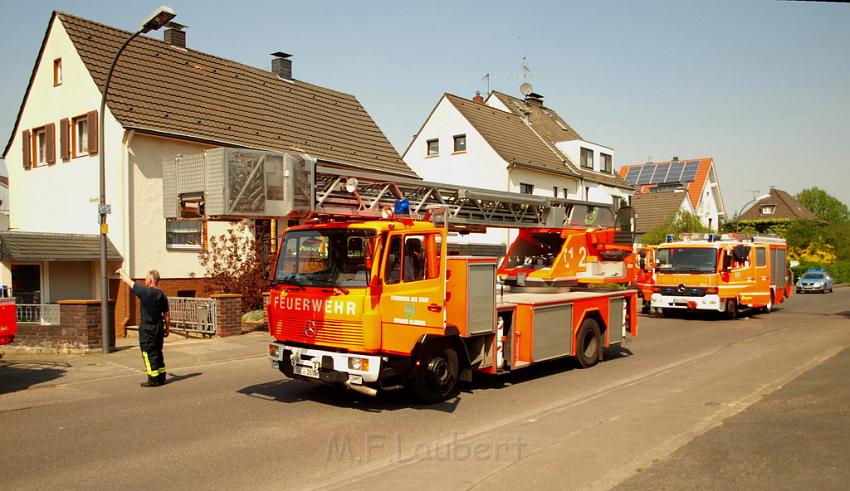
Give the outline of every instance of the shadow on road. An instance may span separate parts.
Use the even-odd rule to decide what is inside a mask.
[[[370,412],[393,411],[403,409],[411,409],[453,413],[459,405],[464,394],[472,394],[478,390],[490,390],[521,383],[557,373],[570,371],[579,367],[574,358],[563,359],[541,362],[524,369],[504,375],[491,375],[474,373],[472,383],[459,383],[459,395],[442,403],[427,405],[421,404],[405,391],[381,392],[375,397],[370,397],[335,386],[315,384],[298,380],[283,379],[245,387],[236,392],[255,398],[282,403],[295,403],[307,401]],[[605,350],[603,363],[613,362],[633,355],[627,347],[613,346]]]
[[[71,366],[70,364],[61,362],[9,362],[0,360],[0,394],[3,394],[26,389],[32,386],[62,377]]]
[[[183,381],[184,380],[196,377],[202,375],[202,372],[197,372],[184,375],[178,375],[173,373],[169,373],[166,384],[170,384]]]
[[[370,397],[335,386],[315,384],[297,380],[284,379],[250,386],[237,391],[238,393],[265,400],[283,403],[295,403],[306,401],[340,407],[356,409],[368,412],[378,412],[408,409],[426,410],[450,413],[454,412],[461,400],[460,396],[438,404],[426,405],[417,403],[413,398],[403,391],[380,393],[375,397]]]

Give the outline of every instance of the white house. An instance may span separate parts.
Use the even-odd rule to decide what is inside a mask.
[[[404,161],[425,180],[545,196],[586,200],[609,204],[628,199],[634,189],[613,171],[614,149],[586,141],[553,110],[543,105],[542,96],[532,93],[523,100],[498,92],[491,92],[486,101],[478,94],[472,101],[448,93],[442,96],[403,155]],[[461,242],[490,244],[503,247],[510,241],[510,233],[496,230],[484,235],[457,238]]]
[[[706,158],[682,160],[675,156],[670,162],[649,162],[642,164],[626,165],[619,169],[619,175],[637,188],[636,194],[661,193],[676,190],[683,190],[687,192],[694,213],[705,226],[716,231],[726,218],[725,207],[713,158]],[[636,230],[646,232],[645,227],[640,224],[640,218],[636,217]],[[670,204],[669,215],[679,209]],[[640,216],[641,210],[635,205],[635,213]]]
[[[97,248],[91,249],[91,240],[98,240],[99,138],[105,138],[106,176],[106,202],[111,205],[107,231],[110,244],[110,269],[122,264],[133,278],[143,278],[152,267],[162,272],[162,288],[170,295],[204,295],[207,291],[197,253],[206,247],[207,236],[224,233],[231,223],[200,220],[165,220],[163,210],[163,159],[179,154],[191,154],[222,146],[306,152],[325,165],[373,170],[399,176],[416,177],[355,97],[292,78],[292,60],[285,53],[274,53],[271,70],[262,70],[187,48],[181,25],[165,30],[165,42],[141,35],[124,52],[112,78],[103,128],[98,128],[98,111],[107,70],[116,51],[131,33],[61,12],[52,13],[15,125],[3,153],[12,185],[9,195],[11,231],[0,235],[0,283],[14,286],[34,302],[50,303],[69,298],[100,298]],[[118,280],[111,281],[111,297],[116,298],[116,327],[134,323],[135,299]],[[266,220],[255,223],[265,239],[287,224]],[[27,241],[52,243],[56,248],[27,247]]]

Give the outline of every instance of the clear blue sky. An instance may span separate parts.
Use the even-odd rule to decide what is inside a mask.
[[[178,13],[176,21],[188,25],[188,47],[259,67],[269,67],[271,51],[294,53],[294,77],[355,95],[401,153],[444,91],[471,98],[476,90],[487,91],[482,75],[491,73],[491,88],[519,96],[522,57],[527,57],[534,89],[586,139],[615,148],[616,166],[652,160],[714,156],[729,214],[742,207],[752,196],[747,190],[766,192],[771,184],[792,193],[817,185],[850,204],[850,4],[771,1],[537,1],[440,1],[297,1],[229,2],[174,0],[169,3]],[[131,31],[161,2],[29,1],[0,0],[0,53],[4,68],[0,85],[0,138],[5,147],[52,9],[58,9]]]

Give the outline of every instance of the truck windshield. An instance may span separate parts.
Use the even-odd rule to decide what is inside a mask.
[[[717,254],[717,249],[713,248],[675,247],[669,248],[661,248],[656,251],[656,262],[658,271],[662,273],[711,273],[716,272]]]
[[[371,247],[377,235],[371,230],[349,229],[316,229],[292,231],[285,234],[276,269],[275,279],[276,283],[298,286],[311,286],[345,288],[362,288],[368,285],[367,260],[371,254]]]

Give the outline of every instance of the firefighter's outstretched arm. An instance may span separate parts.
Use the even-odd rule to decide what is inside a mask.
[[[116,274],[118,274],[120,279],[131,288],[134,286],[134,281],[120,268],[115,271]]]

